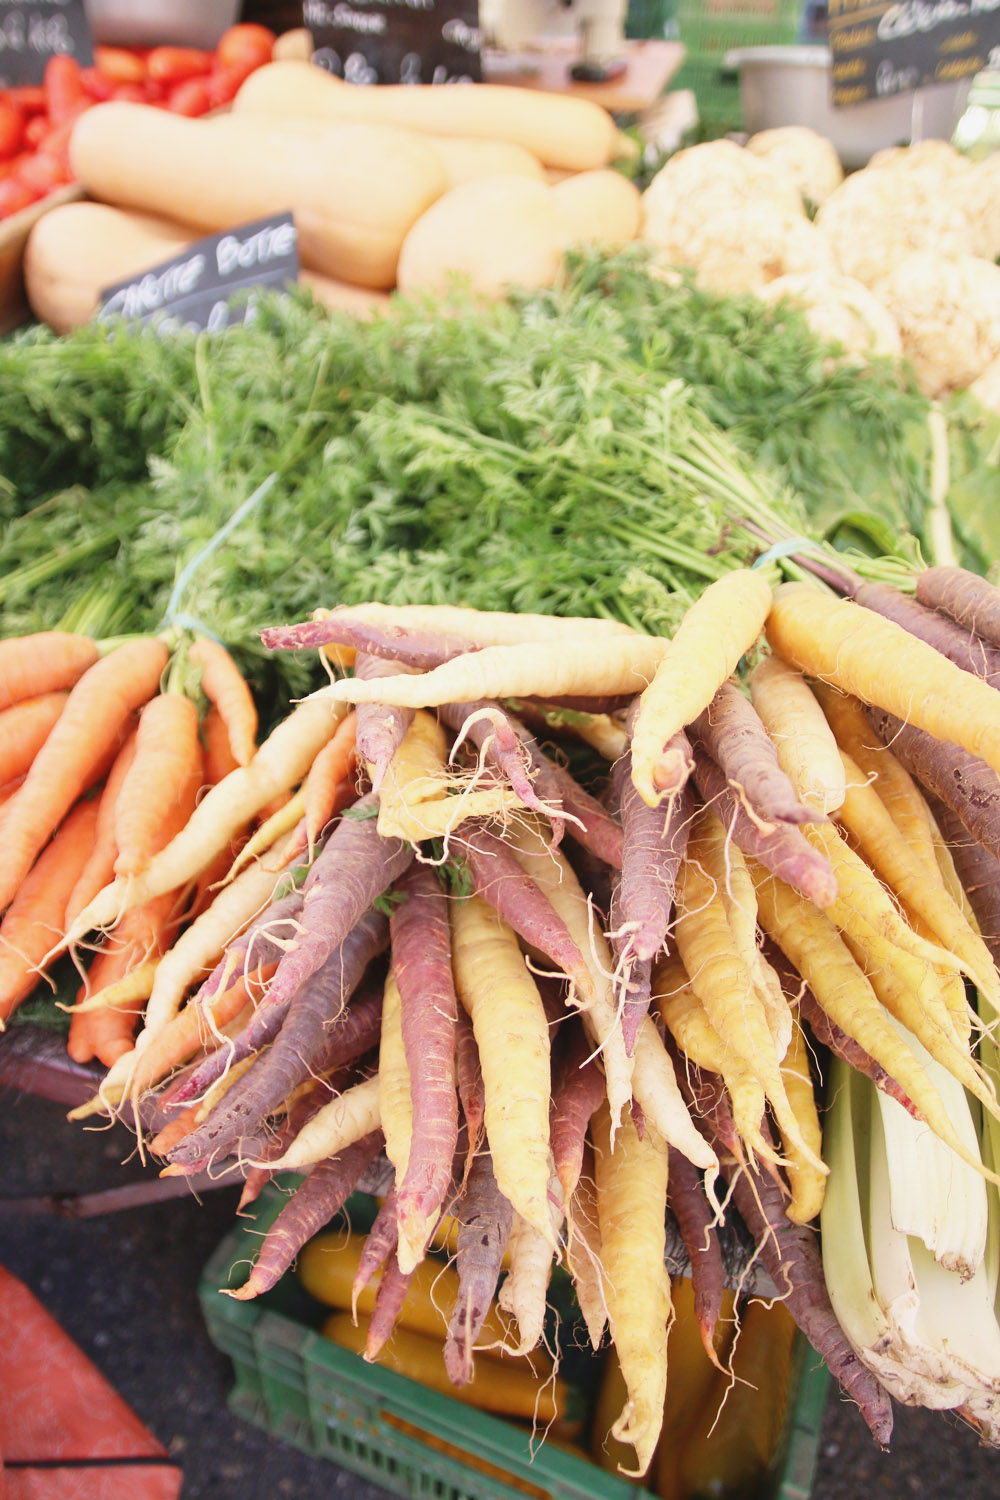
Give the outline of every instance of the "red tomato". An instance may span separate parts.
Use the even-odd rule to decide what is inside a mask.
[[[0,182],[0,219],[14,214],[33,204],[41,195],[18,178],[12,176]]]
[[[211,71],[214,60],[213,53],[194,48],[173,46],[163,46],[151,50],[147,60],[147,73],[150,78],[168,84],[178,83],[194,77],[204,76]]]
[[[146,75],[146,66],[142,54],[123,48],[96,45],[94,49],[95,64],[100,71],[111,83],[142,83]]]
[[[0,160],[9,160],[17,154],[21,146],[24,130],[24,121],[20,110],[5,98],[0,98]]]
[[[36,198],[44,196],[55,189],[68,183],[71,179],[68,167],[56,155],[40,150],[24,162],[20,169],[16,180],[33,191]]]
[[[217,46],[216,53],[219,63],[225,68],[244,69],[244,76],[255,69],[270,61],[276,37],[269,28],[255,23],[242,23],[229,28],[222,36]]]
[[[6,99],[21,111],[23,115],[28,116],[44,112],[47,106],[45,91],[41,85],[22,85],[3,90],[1,96]]]
[[[104,102],[113,98],[115,82],[95,66],[81,69],[81,82],[84,90],[88,97],[96,102]]]
[[[39,114],[28,120],[23,131],[25,145],[32,150],[37,149],[52,127],[47,115]]]
[[[65,55],[57,55],[50,58],[45,68],[43,85],[45,89],[50,120],[56,125],[71,116],[73,110],[85,97],[81,76],[81,69],[75,59]]]
[[[142,86],[145,100],[151,104],[161,104],[165,102],[171,89],[174,85],[148,77]]]
[[[170,91],[166,101],[166,108],[172,112],[182,115],[192,117],[203,115],[211,106],[210,80],[205,78],[191,78],[175,85]]]
[[[113,96],[116,101],[122,101],[142,103],[150,102],[144,85],[137,82],[124,81],[115,85]]]
[[[217,67],[208,80],[210,103],[210,108],[218,108],[231,102],[249,74],[244,70],[225,67]]]

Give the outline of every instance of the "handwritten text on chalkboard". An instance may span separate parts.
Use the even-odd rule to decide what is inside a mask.
[[[85,66],[93,62],[92,45],[82,0],[0,0],[0,86],[33,85],[42,81],[47,60],[54,55],[69,55]]]
[[[353,84],[434,84],[482,80],[478,0],[303,0],[303,21],[314,37],[314,62]]]
[[[829,0],[828,25],[832,64],[833,104],[839,108],[932,85],[955,82],[1000,63],[1000,0],[900,0],[896,3],[873,3],[869,0]]]
[[[139,276],[105,289],[100,298],[99,322],[111,322],[120,318],[143,325],[156,321],[157,331],[217,331],[232,324],[251,320],[255,289],[282,289],[298,277],[297,234],[289,213],[216,234],[186,247],[173,259],[156,265]]]

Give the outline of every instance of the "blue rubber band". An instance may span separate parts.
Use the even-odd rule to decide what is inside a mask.
[[[199,618],[186,612],[177,612],[169,623],[179,629],[189,631],[199,637],[207,638],[222,646],[224,643],[218,635]]]
[[[802,550],[810,551],[815,550],[815,544],[811,539],[804,537],[794,537],[785,539],[774,544],[757,558],[752,565],[752,570],[758,569]]]
[[[176,582],[168,603],[160,629],[177,623],[177,611],[185,590],[198,567],[220,547],[230,534],[263,500],[277,481],[278,473],[273,471],[238,508],[208,542],[184,567]]]

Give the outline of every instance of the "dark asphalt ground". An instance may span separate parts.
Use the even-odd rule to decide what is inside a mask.
[[[230,1189],[211,1192],[200,1204],[189,1197],[93,1219],[73,1221],[51,1216],[24,1217],[0,1205],[0,1262],[29,1286],[184,1468],[183,1500],[270,1500],[283,1496],[380,1500],[385,1492],[325,1462],[312,1460],[233,1417],[226,1405],[232,1369],[207,1338],[196,1297],[200,1270],[233,1223],[237,1192]],[[827,1402],[813,1500],[848,1500],[876,1496],[1000,1500],[1000,1456],[980,1449],[973,1434],[945,1415],[899,1409],[892,1454],[879,1454],[853,1407],[831,1395]],[[136,1165],[120,1166],[130,1142],[124,1131],[89,1130],[65,1123],[63,1107],[2,1088],[0,1092],[0,1198],[43,1192],[85,1192],[108,1188],[142,1172]]]

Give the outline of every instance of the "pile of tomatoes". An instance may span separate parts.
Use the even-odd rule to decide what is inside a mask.
[[[140,49],[95,46],[95,64],[83,67],[71,56],[58,55],[48,59],[42,84],[0,89],[0,220],[19,211],[73,180],[69,160],[69,139],[74,122],[82,112],[97,103],[115,99],[152,104],[193,118],[230,103],[246,76],[270,60],[276,35],[263,25],[244,23],[227,29],[214,51],[174,46]]]

